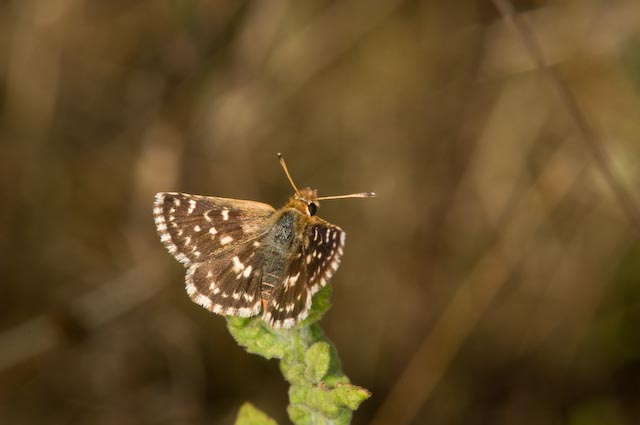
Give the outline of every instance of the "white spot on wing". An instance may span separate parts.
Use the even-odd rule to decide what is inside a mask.
[[[225,245],[233,241],[233,238],[230,236],[225,236],[221,238],[220,243],[223,245]]]
[[[229,210],[225,209],[221,211],[221,214],[224,221],[228,221],[229,217]]]
[[[234,256],[232,260],[233,260],[233,269],[235,273],[238,273],[245,269],[244,263],[240,262],[239,257],[235,256]]]
[[[248,278],[250,275],[252,271],[252,266],[250,265],[244,269],[243,276],[246,278]]]
[[[195,200],[191,199],[190,201],[189,199],[189,207],[187,212],[188,214],[192,214],[196,207],[196,203],[197,204]]]

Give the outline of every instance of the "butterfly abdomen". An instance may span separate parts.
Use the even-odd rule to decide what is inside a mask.
[[[294,210],[285,210],[280,215],[275,218],[275,222],[272,228],[264,238],[263,243],[263,250],[261,251],[263,267],[263,271],[262,292],[263,300],[268,301],[274,289],[283,284],[286,267],[290,260],[290,253],[296,251],[296,247],[300,242],[296,234],[296,216],[301,214]]]

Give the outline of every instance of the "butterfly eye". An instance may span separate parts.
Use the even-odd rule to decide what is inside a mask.
[[[317,207],[315,203],[311,202],[308,205],[308,211],[310,216],[316,215],[315,214],[317,210]]]

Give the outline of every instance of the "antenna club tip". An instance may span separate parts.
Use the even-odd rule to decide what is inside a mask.
[[[277,152],[277,157],[280,159],[284,158],[283,157],[281,153],[279,152]]]
[[[374,192],[366,192],[364,193],[365,197],[375,197],[378,195]]]

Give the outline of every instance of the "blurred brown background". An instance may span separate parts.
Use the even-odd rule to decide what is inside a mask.
[[[640,250],[636,207],[615,194],[612,183],[634,200],[640,186],[640,2],[633,0],[518,1],[514,6],[536,35],[547,62],[572,93],[604,157],[598,157],[557,84],[534,63],[520,33],[514,32],[490,1],[248,1],[163,0],[159,1],[12,0],[0,2],[0,265],[0,424],[231,424],[241,403],[248,400],[286,424],[287,388],[275,363],[246,353],[233,342],[222,319],[191,303],[183,290],[184,269],[165,252],[155,232],[151,211],[154,192],[170,190],[256,200],[280,206],[292,192],[274,156],[282,151],[299,186],[311,185],[325,195],[371,190],[380,194],[377,199],[324,202],[318,215],[344,228],[349,236],[342,265],[333,280],[333,306],[321,324],[338,348],[346,375],[374,393],[355,415],[355,424],[640,424]],[[614,179],[603,178],[601,158],[607,158]]]

